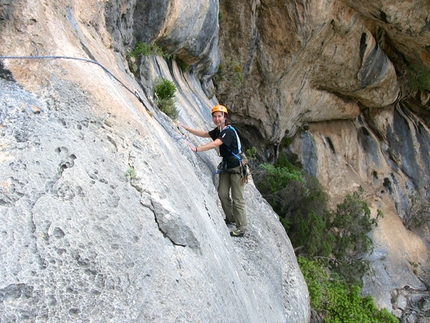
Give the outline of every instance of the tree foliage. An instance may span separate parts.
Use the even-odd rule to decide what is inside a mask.
[[[265,164],[261,165],[259,172],[254,172],[254,180],[261,193],[279,215],[282,223],[286,230],[295,249],[300,252],[299,263],[308,286],[313,309],[328,322],[396,322],[395,318],[386,310],[378,311],[371,297],[360,297],[360,287],[362,283],[362,277],[369,271],[368,263],[362,259],[372,248],[372,241],[368,235],[377,224],[378,218],[384,215],[378,210],[376,218],[372,218],[370,210],[364,199],[364,192],[361,188],[357,191],[347,195],[342,203],[338,204],[335,210],[327,210],[328,198],[317,179],[308,175],[288,161],[283,155],[274,165]]]
[[[377,224],[378,217],[382,216],[382,212],[378,212],[377,217],[372,220],[370,210],[367,204],[363,199],[364,190],[361,188],[352,194],[347,195],[342,203],[337,205],[337,209],[329,213],[331,220],[328,225],[329,232],[332,232],[335,238],[334,245],[332,252],[336,260],[332,263],[334,268],[340,273],[346,277],[349,282],[361,285],[361,278],[368,270],[368,263],[361,258],[371,250],[373,243],[369,236],[369,234]]]
[[[262,195],[272,206],[278,215],[288,234],[294,246],[300,248],[301,252],[311,257],[316,255],[329,256],[333,248],[334,238],[333,234],[327,230],[327,223],[329,219],[325,210],[327,206],[328,198],[322,189],[316,178],[309,176],[288,161],[286,156],[282,156],[274,165],[262,164],[259,172],[253,176]]]
[[[331,274],[326,270],[324,262],[318,260],[311,260],[299,255],[298,262],[307,284],[311,301],[312,307],[316,310],[326,323],[395,323],[399,321],[385,309],[379,310],[376,306],[373,298],[369,296],[361,297],[361,287],[349,284],[339,276],[335,274]]]

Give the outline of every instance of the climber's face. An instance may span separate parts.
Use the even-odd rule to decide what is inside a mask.
[[[225,121],[225,117],[223,112],[214,112],[212,115],[214,124],[218,127],[222,126],[223,125]]]

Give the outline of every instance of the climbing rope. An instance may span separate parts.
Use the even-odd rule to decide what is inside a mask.
[[[67,56],[50,55],[48,56],[0,56],[0,59],[61,59],[81,61],[97,65],[103,69],[106,73],[112,77],[127,90],[135,96],[142,104],[150,115],[162,126],[169,136],[178,141],[182,139],[186,140],[188,144],[192,144],[187,135],[182,131],[180,126],[176,122],[175,124],[177,128],[181,134],[181,137],[178,137],[171,133],[170,129],[167,128],[161,121],[154,117],[153,113],[150,111],[137,91],[131,89],[125,84],[117,77],[104,66],[98,62],[94,60],[84,58]],[[199,155],[199,156],[208,167],[210,170],[211,168],[206,160],[204,160],[203,157]]]
[[[145,104],[143,100],[140,96],[138,92],[131,89],[125,84],[117,77],[105,67],[97,61],[89,59],[84,58],[67,56],[49,55],[50,56],[0,56],[0,59],[64,59],[81,61],[97,65],[102,68],[105,72],[111,76],[127,90],[135,96],[142,104],[150,115],[154,117],[152,113]],[[174,123],[181,134],[181,137],[177,137],[171,133],[170,129],[166,128],[163,123],[155,118],[156,120],[165,130],[173,139],[177,140],[184,139],[190,143],[188,136],[183,133],[177,123]]]
[[[150,111],[147,107],[137,91],[131,89],[125,84],[117,77],[105,67],[97,61],[89,59],[76,57],[67,56],[63,56],[51,55],[49,56],[0,56],[0,59],[59,59],[74,60],[81,61],[94,64],[97,65],[102,68],[105,72],[111,76],[127,90],[135,96],[142,104],[149,113]]]

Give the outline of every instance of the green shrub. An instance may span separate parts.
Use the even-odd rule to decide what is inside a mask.
[[[167,59],[175,59],[175,56],[164,52],[163,49],[155,44],[149,44],[138,41],[135,46],[135,48],[131,51],[127,52],[126,59],[128,63],[131,72],[136,76],[138,76],[139,69],[139,65],[137,59],[143,56],[149,56],[154,55],[163,57]]]
[[[325,257],[334,257],[330,267],[345,276],[350,283],[361,284],[361,279],[368,269],[368,263],[362,260],[362,256],[372,249],[372,241],[368,235],[377,224],[378,218],[383,215],[379,210],[376,219],[372,219],[368,205],[363,199],[364,192],[361,188],[356,192],[346,196],[343,202],[337,205],[337,209],[333,211],[327,211],[328,197],[316,178],[307,175],[289,162],[286,156],[282,156],[273,164],[262,164],[258,173],[254,177],[257,187],[263,196],[272,206],[274,210],[280,217],[281,222],[285,228],[294,247],[299,248],[301,253],[310,257],[318,256]]]
[[[286,148],[290,146],[293,141],[293,138],[288,137],[284,137],[281,141],[280,146],[282,148]]]
[[[327,316],[326,323],[354,323],[358,322],[363,323],[394,323],[398,322],[398,319],[388,312],[386,309],[380,310],[376,307],[373,297],[369,296],[365,297],[361,297],[361,288],[357,286],[349,286],[344,282],[332,281],[328,283],[327,290]]]
[[[175,84],[171,81],[164,78],[158,81],[157,80],[154,90],[156,98],[156,103],[159,109],[174,120],[177,118],[179,113],[175,106],[175,96],[176,88]]]
[[[343,203],[338,204],[335,210],[327,210],[328,198],[317,179],[308,175],[292,164],[286,157],[282,156],[273,165],[267,164],[262,164],[259,172],[255,174],[254,180],[263,197],[269,202],[280,217],[281,222],[285,228],[295,249],[301,253],[298,260],[309,289],[312,307],[317,311],[317,315],[323,317],[326,322],[396,322],[395,318],[387,310],[377,311],[372,298],[361,298],[360,293],[360,287],[362,283],[362,278],[369,270],[368,263],[362,260],[363,256],[372,249],[372,241],[368,235],[376,225],[383,213],[379,210],[375,219],[371,218],[370,210],[364,199],[364,192],[362,188],[355,192],[346,196]]]
[[[295,169],[290,165],[283,167],[276,167],[270,164],[263,164],[260,166],[266,173],[266,182],[260,184],[265,187],[265,191],[271,192],[272,194],[282,190],[290,183],[293,181],[304,183],[304,180],[301,172]]]
[[[295,217],[291,226],[287,232],[289,232],[289,236],[294,246],[301,246],[301,252],[311,257],[316,256],[329,257],[334,248],[335,242],[335,238],[333,234],[327,230],[327,223],[325,218],[314,211],[312,211],[307,214],[303,215],[300,213]]]
[[[332,218],[331,229],[336,232],[336,255],[342,258],[347,256],[359,253],[363,253],[368,251],[372,243],[371,239],[368,237],[368,233],[372,231],[373,227],[373,223],[370,216],[371,214],[370,210],[366,202],[362,198],[363,191],[362,189],[350,195],[349,193],[345,198],[343,203],[337,205],[337,210],[331,213]]]
[[[224,14],[222,10],[219,10],[219,14],[218,17],[219,23],[223,22],[224,20]]]
[[[246,154],[248,158],[248,161],[253,162],[251,161],[255,161],[257,159],[256,156],[257,150],[255,146],[254,146],[251,148],[246,150]]]
[[[312,307],[316,310],[319,311],[323,310],[323,288],[328,280],[328,275],[325,270],[323,265],[318,262],[318,260],[310,260],[302,256],[298,256],[297,259],[302,273],[307,284],[308,289],[311,303]]]
[[[165,78],[160,79],[162,80],[157,81],[155,86],[154,89],[156,95],[158,99],[164,100],[165,99],[170,99],[174,98],[176,90],[176,88],[175,84],[171,81]]]
[[[177,119],[179,115],[179,111],[177,109],[175,105],[175,102],[173,98],[168,98],[170,99],[158,100],[157,99],[157,104],[158,108],[162,111],[172,119],[175,120]]]
[[[298,256],[298,262],[308,287],[312,308],[317,311],[326,323],[394,323],[399,321],[385,309],[379,310],[376,306],[372,297],[362,297],[360,287],[352,285],[348,285],[343,279],[333,275],[329,275],[325,269],[324,263],[318,260],[310,260],[304,257]]]
[[[288,219],[293,204],[291,203],[295,198],[295,193],[303,191],[304,178],[302,176],[301,172],[292,165],[287,162],[279,167],[269,164],[264,164],[260,165],[259,170],[253,172],[253,177],[261,194],[281,217],[281,218]]]
[[[430,90],[430,71],[427,67],[414,64],[415,65],[411,65],[407,71],[407,73],[409,84],[410,89],[414,91],[421,90]]]
[[[280,217],[281,222],[285,228],[295,248],[300,248],[300,252],[309,256],[327,256],[332,252],[334,241],[334,237],[332,233],[328,232],[327,215],[325,211],[328,199],[327,195],[323,190],[316,178],[307,175],[287,160],[286,156],[281,156],[274,165],[266,164],[262,164],[259,171],[255,174],[254,179],[261,194],[272,206],[275,211]]]
[[[168,59],[172,59],[172,55],[163,52],[163,49],[155,44],[149,44],[138,41],[135,46],[135,47],[132,51],[127,53],[129,56],[133,57],[138,58],[142,56],[149,56],[153,55],[160,56]]]
[[[220,63],[216,78],[216,79],[220,80],[222,79],[232,84],[236,88],[240,87],[243,81],[244,77],[242,71],[242,67],[240,63],[235,57],[228,56]]]
[[[183,61],[182,60],[178,60],[178,64],[181,70],[184,72],[188,71],[189,67],[189,65]]]

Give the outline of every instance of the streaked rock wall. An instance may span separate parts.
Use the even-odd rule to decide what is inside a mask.
[[[102,65],[70,59],[3,59],[0,71],[0,220],[2,224],[0,246],[0,316],[3,321],[92,322],[276,322],[290,321],[309,322],[310,315],[308,291],[289,240],[277,216],[251,183],[245,188],[250,225],[246,239],[232,239],[217,198],[215,169],[220,160],[216,152],[194,154],[174,122],[154,106],[152,88],[156,78],[165,77],[174,81],[178,89],[177,102],[181,121],[195,127],[210,129],[210,108],[216,101],[207,97],[204,91],[211,83],[207,76],[215,71],[218,63],[217,30],[218,5],[216,1],[156,1],[148,8],[144,2],[102,1],[3,1],[0,6],[0,55],[53,55],[93,59]],[[128,69],[125,53],[138,41],[156,40],[192,67],[186,74],[175,64],[156,56],[141,60],[138,79]],[[190,138],[194,144],[203,144],[204,140]]]

